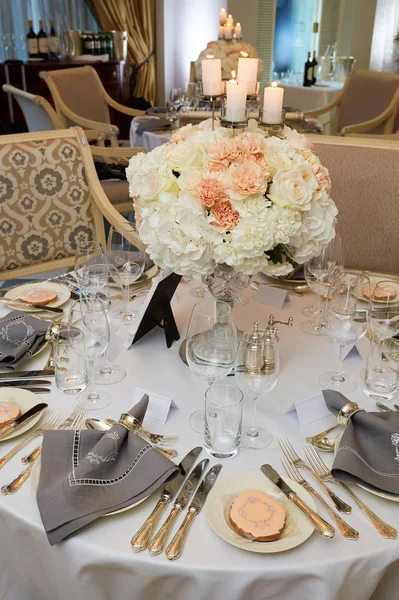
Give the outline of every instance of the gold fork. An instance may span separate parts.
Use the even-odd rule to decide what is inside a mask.
[[[352,509],[350,505],[345,502],[340,498],[331,490],[327,486],[317,472],[306,464],[297,454],[287,438],[279,438],[278,442],[283,453],[288,462],[295,465],[298,469],[304,469],[311,474],[313,478],[317,481],[322,488],[329,497],[338,511],[344,513],[350,513]]]
[[[61,418],[61,412],[58,410],[54,410],[49,416],[45,422],[26,436],[13,448],[5,455],[0,459],[0,469],[29,441],[35,437],[42,435],[45,430],[52,429],[57,425]]]
[[[34,460],[30,465],[17,476],[14,480],[7,484],[1,487],[1,493],[4,495],[9,495],[14,493],[18,491],[22,485],[29,477],[32,471],[34,464]],[[85,418],[84,415],[76,416],[70,423],[68,429],[79,429],[83,426]],[[40,451],[36,455],[36,459],[40,454],[42,449],[42,445],[35,449]],[[63,423],[55,428],[56,429],[60,429],[63,427]]]
[[[379,534],[385,538],[392,539],[396,539],[397,535],[396,529],[386,523],[371,510],[367,506],[351,489],[347,484],[337,480],[332,476],[331,471],[322,460],[314,448],[310,446],[304,448],[305,454],[310,463],[321,478],[327,481],[334,482],[347,491],[363,512],[368,518]]]
[[[346,539],[353,540],[358,540],[359,532],[353,528],[340,517],[327,503],[324,499],[303,477],[299,472],[295,465],[283,459],[282,464],[288,476],[299,484],[310,493],[314,495],[317,500],[322,504],[325,509],[331,516],[334,520],[340,532]]]
[[[70,415],[59,425],[54,429],[70,429],[77,418],[84,417],[85,413],[89,401],[87,399],[82,403],[78,403],[75,407]],[[29,454],[21,459],[22,464],[30,464],[35,461],[40,454],[41,453],[42,445],[39,445]]]

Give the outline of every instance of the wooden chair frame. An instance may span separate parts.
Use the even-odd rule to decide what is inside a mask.
[[[344,136],[353,134],[364,133],[373,129],[384,123],[384,134],[392,134],[393,127],[395,122],[397,112],[399,108],[399,82],[395,93],[390,103],[383,112],[372,119],[359,123],[343,127],[341,131],[337,131],[337,126],[339,113],[339,109],[341,104],[350,80],[350,75],[344,86],[339,94],[333,102],[319,109],[313,111],[305,112],[304,116],[309,117],[316,118],[326,113],[336,109],[333,122],[333,130],[339,134]]]
[[[116,209],[110,202],[104,192],[98,179],[89,145],[84,131],[79,126],[63,130],[59,130],[44,132],[38,132],[0,136],[0,148],[7,144],[19,143],[61,138],[66,140],[71,139],[75,140],[78,144],[86,172],[91,199],[91,207],[96,240],[105,246],[106,242],[104,226],[104,218],[118,231],[133,242],[137,241],[137,235],[134,229],[130,224]],[[48,261],[44,263],[29,265],[8,271],[0,271],[0,280],[8,280],[28,275],[32,275],[60,268],[73,268],[75,260],[74,255],[62,259]]]
[[[40,72],[40,76],[46,83],[52,95],[58,117],[62,120],[64,127],[67,127],[66,117],[84,129],[94,129],[102,132],[106,137],[110,139],[111,145],[118,149],[118,140],[119,130],[116,126],[109,123],[102,123],[85,118],[80,116],[69,109],[62,99],[57,86],[54,80],[62,73],[67,73],[76,72],[79,68],[79,72],[84,71],[97,78],[98,83],[102,91],[103,97],[106,103],[114,109],[124,114],[134,117],[143,115],[144,111],[133,109],[120,104],[113,99],[106,91],[96,70],[87,64],[87,66],[77,67],[62,70],[44,71]]]

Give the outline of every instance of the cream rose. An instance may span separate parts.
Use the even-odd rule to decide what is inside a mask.
[[[278,171],[275,175],[269,190],[268,195],[269,199],[274,203],[282,207],[290,207],[297,210],[305,211],[310,209],[313,193],[313,186],[306,182],[303,177],[300,169],[292,169],[289,171]]]

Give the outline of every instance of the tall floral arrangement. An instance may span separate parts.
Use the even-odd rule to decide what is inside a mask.
[[[250,121],[250,127],[234,137],[231,130],[217,126],[213,132],[210,119],[196,126],[188,125],[175,132],[170,142],[158,147],[148,154],[140,153],[131,158],[127,172],[141,238],[154,262],[163,268],[169,267],[178,274],[212,274],[219,264],[228,265],[239,273],[253,274],[260,271],[270,275],[281,276],[289,274],[295,266],[319,254],[322,247],[334,237],[334,226],[337,209],[330,196],[331,181],[327,170],[310,148],[306,138],[285,126],[283,137],[266,137],[255,121]]]
[[[252,45],[241,40],[231,39],[233,40],[217,40],[209,42],[204,50],[200,54],[195,62],[195,71],[197,81],[201,81],[202,77],[201,65],[201,61],[211,55],[215,58],[221,59],[222,75],[222,79],[230,79],[232,69],[237,73],[238,67],[238,59],[242,56],[241,51],[250,58],[258,58],[258,54],[256,49]],[[258,78],[263,70],[262,62],[259,58]]]

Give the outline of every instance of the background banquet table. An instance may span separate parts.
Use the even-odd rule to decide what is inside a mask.
[[[33,490],[27,481],[16,495],[0,497],[1,545],[0,596],[7,600],[65,600],[133,598],[137,600],[160,600],[166,598],[198,600],[245,600],[320,598],[326,600],[396,600],[399,581],[399,540],[386,540],[379,536],[356,506],[347,520],[360,532],[359,541],[345,541],[338,532],[333,540],[322,539],[316,532],[302,545],[285,553],[264,555],[247,552],[228,545],[216,535],[207,523],[205,509],[197,518],[191,530],[182,557],[170,563],[164,555],[153,557],[147,552],[133,554],[129,541],[155,505],[156,495],[133,509],[118,515],[100,519],[60,544],[50,547],[42,527]],[[298,451],[302,448],[305,432],[300,429],[295,413],[284,414],[295,400],[319,394],[318,375],[336,364],[337,356],[332,342],[327,338],[306,335],[300,331],[301,309],[313,300],[312,295],[301,297],[290,296],[281,311],[253,301],[255,291],[247,290],[251,302],[234,308],[235,323],[241,330],[250,327],[256,317],[264,325],[272,311],[276,318],[294,317],[293,328],[280,326],[281,374],[275,390],[259,400],[259,421],[273,431],[274,441],[268,449],[259,451],[243,450],[232,460],[224,461],[219,480],[233,473],[259,469],[260,465],[268,462],[281,471],[280,453],[275,439],[282,435],[288,436]],[[180,435],[177,446],[180,457],[195,445],[202,443],[202,436],[190,430],[188,420],[190,412],[202,406],[206,385],[182,363],[179,357],[179,341],[167,350],[162,330],[154,330],[130,350],[122,349],[120,333],[111,345],[110,355],[127,369],[128,375],[124,381],[108,388],[114,396],[114,404],[92,416],[118,418],[120,413],[130,409],[135,386],[172,397],[180,409],[172,409],[165,427],[146,421],[151,430]],[[178,286],[173,305],[178,328],[183,338],[191,309],[197,299],[188,292],[198,284],[193,281]],[[398,504],[371,495],[359,488],[357,492],[383,519],[394,526],[398,524]],[[373,408],[372,401],[363,394],[359,372],[363,364],[359,356],[345,360],[346,369],[358,378],[358,389],[347,396],[366,408]],[[54,390],[46,398],[51,408],[60,408],[69,414],[76,400]],[[0,471],[0,485],[10,481],[20,470],[22,452]],[[31,360],[31,366],[42,367],[47,359],[43,354]],[[12,447],[13,442],[1,442],[1,455]],[[333,457],[322,455],[329,464]],[[8,311],[2,305],[0,315]]]
[[[129,135],[130,143],[131,147],[142,147],[149,151],[153,150],[156,147],[170,140],[170,132],[154,131],[145,131],[140,134],[135,133],[139,123],[139,122],[132,118]]]

